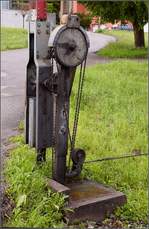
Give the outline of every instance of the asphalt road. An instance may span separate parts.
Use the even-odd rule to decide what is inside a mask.
[[[25,95],[25,87],[26,67],[28,59],[28,49],[19,49],[17,50],[1,52],[1,142],[5,141],[11,136],[16,134],[19,121],[23,119],[24,115]],[[97,34],[88,32],[90,43],[89,53],[88,58],[87,65],[90,65],[98,63],[103,63],[107,62],[107,59],[98,57],[94,52],[104,47],[110,42],[114,42],[115,38],[101,34]]]

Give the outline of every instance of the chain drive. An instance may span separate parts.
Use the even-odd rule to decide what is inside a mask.
[[[73,151],[75,147],[75,143],[76,139],[77,129],[79,117],[81,100],[82,95],[83,87],[85,72],[86,63],[87,55],[84,61],[81,65],[80,70],[78,87],[75,110],[73,127],[72,136],[71,135],[69,125],[69,115],[67,112],[67,104],[64,105],[64,111],[67,124],[68,134],[69,139],[70,143],[70,150],[68,162],[68,171],[70,171],[70,163],[72,158],[71,156]],[[54,167],[56,150],[55,148],[56,144],[56,130],[57,126],[56,122],[57,106],[57,95],[55,91],[54,92],[54,87],[52,87],[53,105],[53,128],[52,147],[52,165]],[[54,85],[54,76],[52,79],[52,85]],[[63,88],[63,92],[65,95],[65,84]],[[59,67],[57,64],[57,68],[58,72],[59,73]],[[52,65],[54,64],[53,61],[54,58],[52,58]],[[52,168],[52,172],[53,171],[53,167]],[[57,75],[61,76],[60,75],[60,74]]]

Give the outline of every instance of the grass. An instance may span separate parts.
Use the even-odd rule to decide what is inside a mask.
[[[49,158],[47,163],[41,167],[37,167],[35,164],[35,154],[34,150],[29,149],[29,147],[23,144],[23,138],[20,136],[13,138],[13,141],[16,141],[21,145],[13,151],[12,151],[10,156],[11,158],[7,163],[7,167],[6,172],[9,184],[10,184],[9,188],[7,191],[8,193],[15,202],[15,207],[11,221],[7,223],[7,226],[12,227],[35,227],[39,228],[46,227],[57,227],[63,226],[62,220],[64,209],[64,197],[57,193],[52,193],[48,188],[45,181],[45,176],[50,175],[51,168],[51,164]]]
[[[148,35],[146,32],[145,35],[146,47],[144,48],[135,48],[134,43],[134,36],[133,31],[117,31],[113,30],[111,31],[107,31],[103,32],[104,34],[109,35],[115,36],[117,38],[117,42],[113,43],[110,43],[109,45],[102,49],[97,52],[98,55],[103,56],[114,58],[147,58]]]
[[[79,124],[76,146],[85,149],[87,156],[86,160],[88,160],[127,153],[131,153],[134,149],[140,150],[142,153],[147,151],[147,63],[144,61],[140,62],[130,61],[117,61],[88,68],[86,74]],[[5,226],[16,227],[56,227],[58,228],[66,226],[63,222],[63,216],[67,209],[64,204],[64,197],[57,194],[53,194],[47,186],[45,177],[51,177],[51,152],[48,151],[47,162],[41,167],[35,166],[35,154],[34,149],[31,149],[25,144],[22,136],[17,136],[11,140],[16,141],[20,144],[10,155],[6,163],[5,175],[9,188],[7,193],[14,201],[16,206],[10,219],[6,222]],[[84,165],[82,176],[91,179],[110,185],[118,190],[123,191],[127,197],[127,204],[114,213],[126,226],[129,221],[137,223],[147,223],[147,158],[145,157],[139,157],[93,164],[88,164]],[[74,110],[74,104],[78,77],[76,76],[72,93],[70,119],[72,121]]]
[[[11,49],[15,49],[26,48],[28,44],[27,35],[27,31],[23,29],[9,28],[1,28],[1,51],[9,50]]]
[[[116,43],[110,43],[109,45],[97,52],[97,54],[101,56],[105,56],[113,58],[146,58],[147,56],[147,42],[148,44],[147,32],[145,35],[146,44],[146,48],[136,49],[134,46],[134,41],[133,32],[125,31],[115,31],[111,30],[113,31],[108,31],[102,32],[105,34],[114,36],[118,39]],[[9,28],[1,28],[1,51],[9,50],[11,49],[15,49],[26,48],[28,43],[27,38],[27,31],[23,29]]]

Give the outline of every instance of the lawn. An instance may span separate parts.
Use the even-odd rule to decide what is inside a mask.
[[[148,41],[147,32],[145,35],[146,44],[146,48],[138,49],[137,50],[134,46],[134,41],[133,32],[125,31],[115,31],[111,30],[113,31],[105,31],[102,33],[109,35],[115,36],[117,38],[117,42],[115,43],[110,43],[109,45],[102,49],[97,52],[97,54],[101,56],[105,56],[113,58],[146,58],[147,56],[147,45]],[[12,49],[26,48],[28,44],[27,37],[27,31],[23,29],[9,28],[1,28],[1,50],[3,51],[7,50]]]
[[[109,45],[102,49],[97,52],[97,54],[101,56],[105,56],[113,58],[147,58],[147,51],[148,39],[148,35],[149,34],[145,33],[145,39],[146,47],[144,48],[138,48],[138,49],[134,47],[134,36],[133,31],[122,31],[113,30],[109,31],[104,31],[103,34],[115,36],[117,38],[117,42],[113,43],[110,43]]]
[[[9,50],[11,49],[15,49],[26,48],[28,44],[27,35],[27,31],[23,29],[9,28],[1,28],[1,51]]]
[[[85,149],[87,156],[86,160],[96,159],[109,156],[120,155],[127,153],[131,154],[134,149],[143,153],[147,152],[147,62],[143,61],[141,62],[124,60],[122,61],[116,61],[106,64],[101,64],[87,69],[81,108],[78,133],[76,146]],[[68,209],[64,206],[64,197],[57,194],[53,194],[46,185],[46,177],[51,177],[51,153],[49,149],[47,161],[42,167],[35,166],[35,151],[24,144],[23,136],[21,135],[10,140],[18,143],[18,147],[11,152],[6,162],[5,171],[6,180],[9,185],[7,193],[14,202],[16,206],[10,219],[4,225],[11,227],[56,227],[58,228],[67,226],[63,221],[64,212]],[[147,224],[147,156],[91,164],[85,164],[83,169],[82,176],[107,184],[125,193],[127,197],[127,204],[123,207],[115,212],[116,217],[126,226],[130,222]],[[78,78],[76,75],[72,94],[70,118],[71,124],[73,118],[76,90]]]

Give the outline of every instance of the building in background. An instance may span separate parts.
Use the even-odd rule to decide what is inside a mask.
[[[23,2],[20,1],[20,3],[16,0],[2,0],[1,3],[1,26],[4,27],[21,28],[27,28],[28,26],[28,22],[27,24],[26,20],[27,13],[29,9],[29,1],[27,0]]]
[[[88,15],[89,13],[89,12],[86,7],[82,4],[77,2],[77,0],[72,1],[68,0],[63,0],[61,1],[60,12],[60,19],[62,15],[71,13],[75,14],[79,14]],[[95,18],[94,16],[89,27],[89,30],[95,32],[98,28],[99,30],[100,17],[95,16]]]
[[[1,10],[6,10],[10,9],[11,1],[12,0],[4,0],[2,1],[1,2]]]
[[[1,2],[1,26],[4,27],[19,28],[23,28],[28,29],[28,21],[27,21],[29,9],[31,8],[30,5],[31,2],[35,4],[36,0],[27,0],[22,2],[20,1],[19,5],[17,0],[4,0],[2,1]],[[56,17],[55,13],[51,13],[47,15],[50,19],[52,25],[55,26],[56,22]]]
[[[60,11],[60,15],[62,16],[64,14],[74,13],[73,14],[79,13],[86,14],[87,12],[87,10],[84,5],[77,2],[77,0],[72,1],[70,0],[61,0]]]

